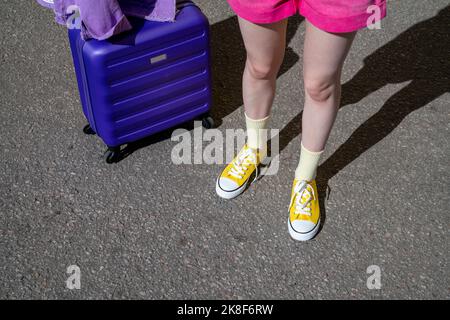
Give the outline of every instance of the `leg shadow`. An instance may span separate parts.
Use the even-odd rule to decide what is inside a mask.
[[[410,113],[421,108],[446,93],[450,92],[450,60],[447,53],[450,52],[450,30],[447,25],[450,20],[450,5],[439,12],[436,16],[415,25],[365,59],[365,66],[350,81],[343,85],[343,106],[356,103],[371,93],[388,84],[399,83],[410,81],[406,86],[389,98],[376,114],[371,117],[352,133],[348,140],[336,150],[336,152],[321,165],[318,171],[318,178],[325,186],[331,178],[366,151],[390,134]]]
[[[352,79],[343,85],[341,107],[350,104],[355,104],[370,94],[387,85],[411,81],[408,85],[389,98],[378,112],[357,128],[346,142],[337,149],[335,153],[322,164],[318,170],[317,182],[320,196],[321,210],[325,218],[325,199],[329,180],[362,154],[387,136],[412,112],[421,108],[442,95],[450,91],[450,60],[447,55],[450,50],[450,29],[447,24],[450,19],[450,5],[440,11],[437,15],[413,26],[382,47],[377,50],[364,60],[364,66]],[[281,131],[279,135],[280,152],[295,138],[301,133],[301,121],[302,113],[298,113]]]

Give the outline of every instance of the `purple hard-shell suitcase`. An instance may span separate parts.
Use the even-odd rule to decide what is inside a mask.
[[[98,134],[109,148],[105,154],[107,163],[115,162],[120,159],[120,146],[140,139],[196,118],[202,118],[204,127],[213,127],[213,120],[208,114],[211,104],[211,85],[209,39],[209,23],[199,8],[191,3],[179,9],[175,22],[156,22],[133,18],[128,18],[133,26],[133,30],[102,41],[94,40],[83,41],[78,29],[69,29],[69,37],[83,111],[89,123],[84,129],[85,133]]]

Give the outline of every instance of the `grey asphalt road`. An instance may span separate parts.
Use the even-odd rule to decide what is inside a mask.
[[[304,36],[304,21],[298,17],[290,20],[288,52],[279,79],[271,126],[280,129],[280,168],[277,175],[265,177],[237,199],[230,201],[219,199],[215,193],[215,179],[223,165],[174,165],[171,160],[172,142],[169,131],[129,147],[130,155],[117,164],[107,165],[102,159],[104,144],[96,137],[84,135],[81,130],[84,125],[65,29],[53,22],[52,13],[30,1],[0,1],[1,82],[0,151],[0,299],[71,299],[229,298],[342,299],[450,298],[449,239],[450,144],[449,139],[450,40],[449,31],[450,12],[447,0],[414,1],[416,0],[388,1],[389,16],[378,30],[364,30],[359,33],[345,66],[342,106],[320,167],[318,178],[326,222],[317,238],[307,243],[294,242],[288,235],[286,222],[291,180],[298,160],[300,132],[299,121],[303,98],[301,79],[302,40]],[[244,126],[240,85],[244,53],[235,17],[224,0],[197,0],[200,6],[211,21],[214,81],[214,115],[221,131]],[[81,290],[71,290],[66,287],[67,267],[78,265],[81,273]],[[381,290],[369,289],[367,268],[372,265],[380,266]]]

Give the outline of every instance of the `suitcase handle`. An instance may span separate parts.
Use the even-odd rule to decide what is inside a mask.
[[[177,10],[180,10],[188,6],[193,6],[198,7],[197,5],[190,0],[176,0],[176,6]]]

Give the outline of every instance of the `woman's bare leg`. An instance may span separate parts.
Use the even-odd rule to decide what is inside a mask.
[[[356,33],[356,32],[341,34],[328,33],[317,28],[310,23],[306,21],[306,36],[304,44],[304,59],[303,68],[304,72],[305,102],[302,121],[302,143],[305,148],[313,152],[323,151],[336,117],[340,102],[341,94],[341,84],[340,80],[342,67]]]
[[[258,25],[239,18],[239,23],[247,54],[246,64],[243,76],[243,98],[245,111],[247,132],[247,143],[231,163],[223,170],[216,183],[216,191],[219,196],[228,199],[234,198],[244,191],[248,182],[253,180],[252,176],[258,174],[257,168],[267,153],[267,134],[266,129],[275,94],[276,80],[277,74],[284,57],[286,37],[287,20],[272,24]]]
[[[277,74],[284,57],[286,42],[286,37],[287,19],[276,23],[260,25],[252,23],[239,17],[239,23],[247,54],[246,64],[243,76],[243,97],[245,112],[247,116],[253,119],[261,119],[269,116],[275,93]]]
[[[318,164],[332,127],[335,120],[340,101],[341,89],[340,79],[342,67],[354,37],[356,33],[338,34],[328,33],[317,28],[310,23],[306,21],[306,36],[304,46],[304,72],[305,102],[302,121],[302,144],[299,164],[295,173],[295,177],[289,210],[289,220],[288,227],[290,235],[296,240],[305,241],[312,239],[318,232],[320,224],[320,210],[318,194],[315,178]]]

